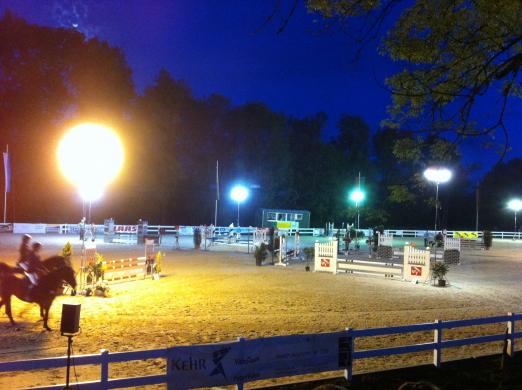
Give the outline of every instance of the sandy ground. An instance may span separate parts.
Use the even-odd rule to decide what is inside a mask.
[[[81,315],[82,333],[74,339],[74,354],[98,353],[101,348],[114,352],[148,349],[232,340],[238,337],[254,338],[278,335],[335,331],[348,327],[363,328],[478,317],[522,311],[522,242],[496,241],[492,250],[465,252],[461,265],[452,267],[448,276],[451,286],[445,289],[362,275],[339,275],[305,272],[303,263],[284,268],[269,266],[255,267],[253,257],[231,246],[210,251],[189,250],[190,240],[184,239],[181,250],[174,250],[168,241],[164,247],[163,277],[159,281],[147,280],[113,285],[111,297],[58,297],[51,310],[49,326],[58,330],[62,302],[78,302],[82,304]],[[13,298],[13,314],[19,325],[12,328],[2,308],[0,315],[0,361],[10,361],[29,358],[63,356],[66,351],[66,339],[58,331],[48,332],[43,330],[37,307]],[[65,382],[65,368],[27,373],[8,373],[0,375],[0,388],[7,389]],[[355,373],[432,362],[430,352],[356,361]],[[152,361],[112,364],[110,370],[110,377],[122,377],[165,372],[165,361]],[[357,342],[356,348],[375,348],[432,340],[432,333],[419,332],[415,334],[368,338]],[[444,350],[443,360],[501,351],[499,343]],[[107,259],[143,255],[143,247],[114,244],[99,244],[98,249]],[[69,238],[74,245],[75,254],[80,254],[78,238],[55,235],[35,237],[44,243],[44,257],[57,253]],[[0,260],[13,264],[16,257],[20,236],[0,233]],[[499,325],[449,330],[444,335],[445,339],[504,331],[506,327]],[[78,366],[72,380],[93,380],[99,375],[99,367]],[[79,265],[79,257],[74,255],[74,264]],[[364,247],[359,256],[367,257]],[[310,245],[315,239],[305,238]],[[276,381],[265,381],[259,384],[268,384]]]

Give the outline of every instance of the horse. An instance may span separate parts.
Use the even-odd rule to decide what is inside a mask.
[[[40,307],[40,314],[43,320],[43,325],[46,330],[50,331],[51,329],[48,325],[49,310],[56,296],[61,292],[64,282],[68,284],[72,287],[74,292],[77,284],[74,270],[68,261],[61,256],[54,256],[42,261],[42,265],[49,271],[41,276],[38,285],[32,288],[30,300],[28,297],[30,282],[27,277],[22,278],[16,275],[19,271],[15,268],[4,263],[0,263],[0,308],[5,304],[5,311],[9,318],[12,325],[15,325],[11,310],[11,296],[14,295],[22,301],[37,303]]]

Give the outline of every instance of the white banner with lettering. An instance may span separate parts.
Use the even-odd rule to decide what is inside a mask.
[[[208,345],[201,345],[171,348],[168,353],[169,375],[168,381],[169,389],[183,389],[201,387],[222,386],[241,383],[263,379],[303,374],[322,371],[333,371],[345,368],[345,359],[340,359],[346,336],[345,332],[334,333],[284,336],[239,341],[228,343]]]
[[[13,233],[17,234],[21,233],[38,234],[45,234],[46,232],[46,224],[40,223],[42,224],[20,223],[14,223],[13,226]]]

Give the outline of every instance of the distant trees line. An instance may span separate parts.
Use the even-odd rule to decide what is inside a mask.
[[[7,12],[0,21],[0,38],[3,48],[0,52],[0,143],[9,145],[12,158],[12,190],[9,195],[8,219],[20,221],[68,222],[81,216],[81,201],[71,186],[64,181],[56,167],[55,147],[65,128],[80,121],[98,121],[114,127],[122,135],[127,151],[125,170],[104,199],[93,206],[96,223],[111,215],[120,223],[131,223],[140,218],[159,224],[200,224],[213,222],[216,189],[215,166],[218,159],[220,166],[220,210],[218,222],[226,225],[235,220],[235,205],[227,198],[230,187],[236,180],[251,186],[251,197],[241,210],[242,222],[253,224],[257,208],[291,208],[311,210],[313,226],[323,225],[325,221],[345,222],[354,220],[357,211],[348,199],[348,191],[355,186],[358,172],[363,176],[367,198],[361,209],[361,225],[412,228],[427,228],[433,225],[434,187],[424,180],[421,173],[427,165],[442,164],[454,170],[454,180],[441,187],[442,226],[469,230],[475,226],[475,183],[470,182],[471,167],[463,166],[458,146],[436,135],[421,137],[407,130],[384,128],[373,130],[357,115],[344,115],[337,124],[338,134],[328,141],[323,138],[327,117],[323,112],[300,119],[272,110],[264,103],[254,102],[234,107],[226,97],[216,94],[203,98],[194,98],[189,87],[163,70],[141,95],[135,91],[131,71],[121,50],[96,39],[89,40],[76,30],[34,26]],[[496,166],[480,183],[480,226],[492,229],[511,229],[512,219],[505,206],[508,196],[521,195],[522,160],[516,159]],[[97,150],[87,150],[77,158],[95,159]]]

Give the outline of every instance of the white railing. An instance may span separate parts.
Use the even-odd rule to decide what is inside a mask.
[[[522,314],[507,313],[507,315],[461,320],[440,321],[402,326],[362,329],[348,329],[339,332],[305,335],[278,336],[259,339],[239,339],[235,342],[187,346],[150,350],[114,353],[104,350],[97,354],[74,356],[74,365],[100,365],[100,380],[88,382],[74,383],[73,387],[80,389],[103,389],[160,384],[165,384],[178,388],[186,388],[237,385],[241,388],[248,381],[338,370],[343,370],[347,379],[351,379],[354,360],[398,355],[424,351],[433,351],[433,365],[440,368],[444,349],[463,346],[503,341],[506,354],[514,357],[516,340],[522,338],[522,332],[516,332],[515,323],[522,320]],[[109,364],[116,363],[160,358],[166,359],[166,372],[162,374],[124,378],[109,378]],[[433,342],[396,346],[374,349],[355,349],[356,339],[427,331],[433,332]],[[0,372],[15,372],[66,367],[67,357],[34,359],[0,363]],[[506,332],[454,339],[444,340],[444,330],[456,328],[506,323]],[[38,389],[62,389],[64,385],[50,385]],[[225,375],[211,375],[219,366]],[[217,364],[212,358],[216,356],[222,356]]]
[[[423,230],[388,229],[383,231],[385,235],[392,235],[396,237],[415,238],[422,238],[427,234],[432,237],[441,231]],[[46,233],[51,233],[72,234],[79,233],[79,228],[78,224],[46,224]],[[287,229],[278,229],[279,232],[287,234],[294,234],[297,230],[303,236],[319,236],[324,235],[324,228],[300,228],[298,229],[291,228]],[[483,231],[447,230],[447,237],[456,237],[476,239],[482,239]],[[148,225],[147,232],[152,235],[159,234],[160,230],[166,234],[174,234],[179,226],[169,225]],[[522,239],[522,232],[497,231],[493,231],[492,236],[496,239]],[[240,231],[241,234],[252,234],[256,227],[235,227],[234,229]],[[0,231],[9,232],[13,232],[13,223],[0,224]],[[333,235],[340,235],[344,236],[346,233],[346,229],[332,229]],[[216,227],[215,232],[224,234],[231,229],[228,227]],[[357,231],[363,233],[367,236],[372,230],[368,228],[363,229]],[[97,232],[103,231],[104,225],[96,225]],[[189,232],[196,226],[181,226]],[[470,234],[470,238],[465,235]],[[462,232],[464,235],[459,236]]]

